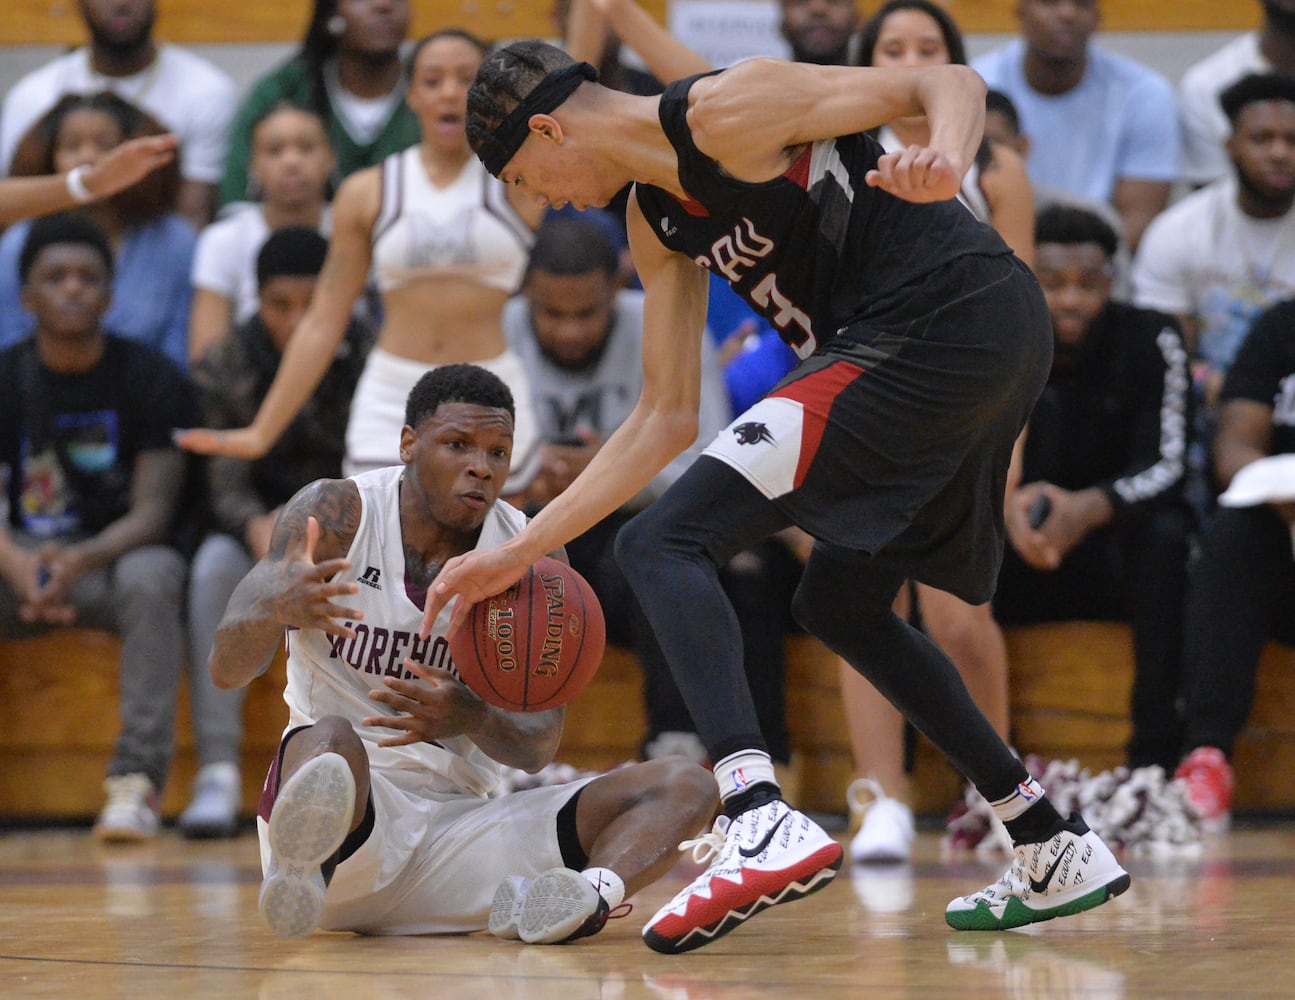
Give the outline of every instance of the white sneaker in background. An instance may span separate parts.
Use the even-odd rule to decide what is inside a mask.
[[[894,864],[906,862],[910,859],[915,830],[914,816],[910,807],[896,799],[886,796],[880,784],[869,777],[853,781],[847,790],[847,799],[851,811],[861,818],[861,825],[851,844],[850,853],[853,864]]]
[[[100,840],[106,842],[137,842],[151,839],[156,836],[159,824],[159,797],[150,779],[141,772],[107,777],[104,783],[107,800],[96,821],[93,834]]]
[[[702,766],[710,766],[707,751],[697,733],[684,731],[665,731],[658,734],[644,745],[644,758],[650,760],[673,755],[682,756]]]
[[[203,766],[195,777],[193,798],[178,820],[179,829],[185,837],[198,839],[232,837],[237,833],[239,808],[241,800],[241,776],[237,765],[231,762],[220,762]]]

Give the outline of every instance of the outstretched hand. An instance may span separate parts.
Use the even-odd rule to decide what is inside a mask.
[[[522,577],[529,565],[512,554],[503,546],[482,550],[475,550],[452,558],[445,564],[429,591],[419,635],[424,639],[428,637],[439,613],[456,596],[460,597],[451,617],[450,630],[460,627],[472,605],[486,598],[502,592]]]
[[[171,162],[175,157],[178,147],[178,138],[171,134],[134,138],[117,146],[88,170],[83,181],[87,190],[97,198],[109,197],[137,183],[150,173]]]
[[[353,581],[335,580],[336,575],[351,567],[346,558],[335,558],[316,563],[314,551],[321,535],[319,523],[313,515],[307,519],[304,537],[293,540],[286,549],[282,558],[271,562],[277,578],[272,588],[273,616],[281,624],[302,629],[318,629],[327,633],[348,638],[355,637],[354,629],[344,624],[343,620],[358,621],[364,617],[361,610],[335,603],[335,598],[358,592],[358,585]]]
[[[262,457],[269,449],[262,441],[260,435],[250,427],[232,430],[215,430],[199,428],[173,430],[172,438],[176,445],[184,450],[203,455],[219,455],[253,461]]]
[[[865,181],[869,186],[878,188],[910,202],[925,203],[949,200],[958,196],[963,170],[944,154],[927,147],[911,145],[901,151],[883,154],[878,160],[877,167],[866,174]]]

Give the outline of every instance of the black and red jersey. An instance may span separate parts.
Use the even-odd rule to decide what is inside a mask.
[[[969,255],[1003,255],[1012,253],[1000,237],[955,200],[916,205],[866,185],[863,180],[884,150],[865,132],[807,144],[785,174],[763,183],[741,182],[725,174],[716,162],[697,150],[686,121],[688,91],[698,76],[669,84],[660,101],[659,119],[678,156],[680,182],[691,198],[683,203],[662,189],[639,183],[635,191],[645,217],[663,244],[723,276],[755,310],[768,319],[800,357],[806,357],[847,325],[862,321],[884,326],[888,312],[910,310],[914,294],[939,302],[941,269],[952,260]]]

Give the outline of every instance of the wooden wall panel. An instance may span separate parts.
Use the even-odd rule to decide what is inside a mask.
[[[310,0],[157,0],[159,35],[182,44],[288,42],[301,38],[311,7]],[[1259,19],[1259,4],[1235,0],[1105,0],[1103,28],[1114,31],[1240,30],[1256,26]],[[465,26],[490,39],[531,35],[552,35],[551,0],[413,0],[415,35],[447,25]],[[29,44],[72,44],[85,38],[75,0],[4,0],[5,16],[0,19],[0,45]],[[1008,32],[1015,30],[1014,0],[947,0],[947,5],[967,33]],[[663,19],[668,0],[644,0],[644,6]],[[865,14],[880,4],[871,0],[859,4]]]

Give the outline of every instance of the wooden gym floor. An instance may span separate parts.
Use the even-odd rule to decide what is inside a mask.
[[[452,997],[458,1000],[739,1000],[743,998],[1102,998],[1295,997],[1295,823],[1243,826],[1211,842],[1201,859],[1158,862],[1127,859],[1134,882],[1127,894],[1088,914],[1007,933],[954,933],[942,921],[946,901],[994,880],[1005,866],[941,862],[936,834],[922,833],[913,865],[887,870],[846,870],[821,893],[795,904],[776,907],[710,947],[679,957],[650,952],[638,937],[644,920],[696,870],[683,866],[634,900],[634,912],[596,937],[567,946],[526,946],[481,935],[450,938],[361,938],[333,933],[282,942],[263,928],[255,911],[259,876],[255,838],[249,833],[231,842],[187,843],[168,830],[153,845],[101,847],[83,829],[0,833],[0,996],[293,1000],[340,998]]]

